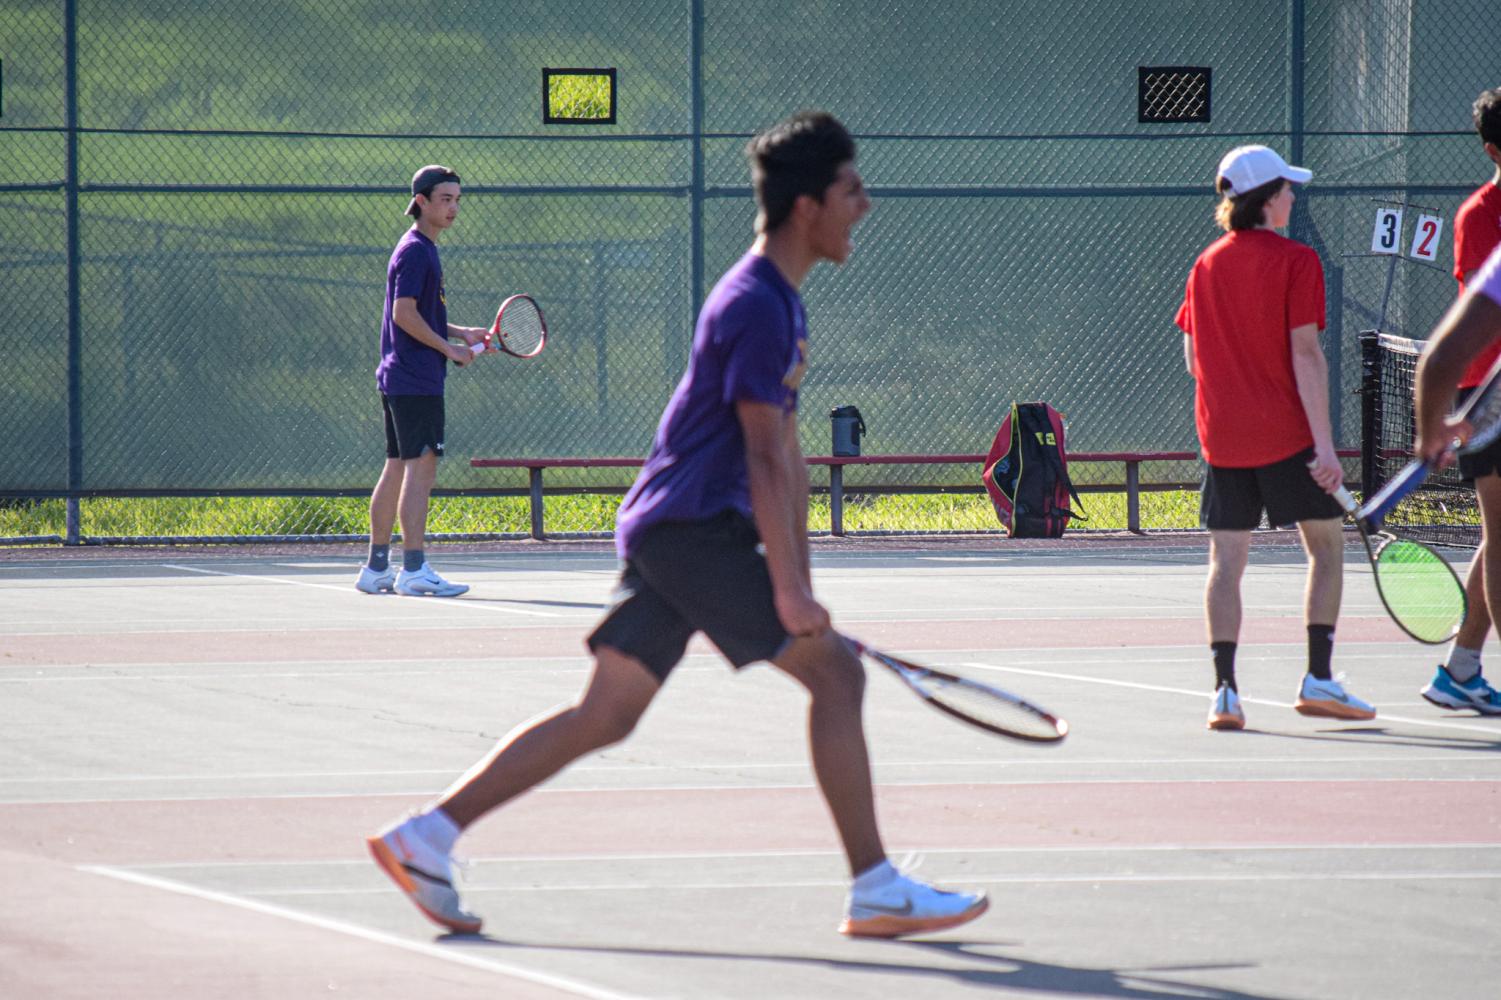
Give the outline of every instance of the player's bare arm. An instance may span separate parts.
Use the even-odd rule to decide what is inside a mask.
[[[1447,415],[1452,405],[1456,386],[1470,361],[1501,334],[1501,306],[1486,296],[1471,292],[1460,297],[1440,320],[1418,364],[1415,388],[1415,412],[1417,427],[1415,454],[1430,460],[1440,455],[1456,436],[1465,440],[1469,429],[1451,420]]]
[[[1299,397],[1314,440],[1314,458],[1310,466],[1310,473],[1319,486],[1327,492],[1333,493],[1342,485],[1343,470],[1335,450],[1329,412],[1327,363],[1319,341],[1319,330],[1317,324],[1306,324],[1292,330],[1290,334],[1292,366]]]
[[[475,356],[472,351],[453,343],[433,330],[419,312],[416,298],[405,297],[396,299],[392,308],[392,320],[406,333],[424,345],[440,352],[451,361],[460,366],[468,364]]]
[[[789,424],[795,424],[795,417],[774,404],[740,401],[735,408],[745,438],[747,467],[753,517],[764,548],[778,616],[792,636],[818,635],[831,627],[828,612],[813,597],[806,568],[805,513],[803,525],[796,524],[797,510],[806,510],[806,495],[800,500],[794,495],[800,483],[806,488],[806,471],[793,471],[794,457],[800,462],[800,455],[789,453]]]

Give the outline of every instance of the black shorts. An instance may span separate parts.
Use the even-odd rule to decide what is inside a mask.
[[[1501,438],[1475,453],[1468,455],[1460,455],[1457,460],[1457,466],[1461,476],[1467,483],[1486,476],[1501,474]],[[1477,387],[1467,387],[1459,390],[1455,406],[1462,405],[1474,392]]]
[[[1321,520],[1343,517],[1343,511],[1337,502],[1314,481],[1307,466],[1314,453],[1311,447],[1285,459],[1255,468],[1233,468],[1208,466],[1202,486],[1200,520],[1201,526],[1211,530],[1252,530],[1259,526],[1264,509],[1270,526],[1281,527],[1307,520]]]
[[[445,412],[443,395],[391,395],[381,394],[386,440],[386,455],[388,459],[408,460],[418,458],[426,451],[431,451],[439,458],[443,457]]]
[[[688,640],[701,630],[736,668],[777,656],[791,639],[776,613],[768,570],[754,524],[741,513],[730,511],[702,521],[661,522],[646,529],[624,567],[606,615],[587,640],[591,651],[605,645],[642,661],[654,675],[663,681],[683,656]]]

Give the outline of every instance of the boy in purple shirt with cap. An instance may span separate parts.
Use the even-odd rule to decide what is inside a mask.
[[[424,545],[429,499],[444,446],[444,387],[448,360],[462,367],[476,358],[469,346],[484,341],[487,329],[449,325],[437,239],[456,220],[461,192],[459,175],[443,165],[421,167],[411,181],[412,198],[405,213],[417,220],[398,243],[389,261],[381,335],[381,359],[375,375],[383,407],[387,458],[370,504],[371,543],[369,556],[356,581],[356,588],[369,594],[390,591],[409,596],[455,597],[468,591],[468,586],[443,579],[425,560]],[[389,565],[389,548],[398,511],[403,533],[403,567],[399,575]]]
[[[796,430],[797,393],[807,362],[807,332],[798,287],[819,259],[842,263],[851,252],[850,231],[871,206],[854,163],[854,142],[841,124],[828,114],[807,111],[753,138],[747,149],[759,212],[754,246],[718,282],[700,312],[688,367],[661,418],[649,457],[619,510],[616,538],[625,565],[609,610],[588,640],[596,666],[579,700],[517,728],[484,760],[427,807],[367,840],[376,861],[429,919],[454,931],[475,932],[482,921],[464,908],[453,885],[451,849],[459,834],[478,818],[548,778],[585,753],[613,744],[628,735],[680,659],[692,634],[702,631],[736,668],[765,659],[805,687],[811,696],[809,726],[814,771],[842,841],[854,879],[840,932],[855,936],[891,937],[950,928],[979,916],[988,907],[984,893],[948,892],[908,877],[889,864],[877,827],[862,716],[864,668],[812,593],[806,529],[808,482]]]

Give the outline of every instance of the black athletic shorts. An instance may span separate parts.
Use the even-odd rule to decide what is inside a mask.
[[[1476,479],[1501,473],[1501,438],[1473,454],[1459,456],[1457,462],[1458,469],[1465,482],[1472,482]],[[1455,407],[1463,404],[1474,392],[1477,387],[1467,387],[1459,390]]]
[[[1247,468],[1207,467],[1202,486],[1200,518],[1201,526],[1213,530],[1253,530],[1260,525],[1263,509],[1271,526],[1281,527],[1307,520],[1319,520],[1343,517],[1343,511],[1337,502],[1314,481],[1307,466],[1314,453],[1311,447],[1288,458],[1259,467]]]
[[[443,395],[393,395],[381,394],[386,440],[386,458],[407,460],[418,458],[426,451],[431,451],[439,458],[443,457],[445,412]]]
[[[614,590],[610,608],[587,641],[591,651],[605,645],[642,661],[654,675],[663,681],[682,657],[693,633],[702,631],[736,668],[777,656],[791,639],[776,613],[766,561],[753,523],[739,512],[729,511],[702,521],[669,521],[645,529]]]

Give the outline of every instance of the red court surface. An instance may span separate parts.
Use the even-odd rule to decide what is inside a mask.
[[[885,674],[871,674],[866,710],[882,826],[893,855],[935,882],[985,888],[994,905],[977,923],[908,942],[849,941],[836,934],[848,877],[807,760],[801,690],[768,667],[733,673],[697,642],[634,735],[478,823],[462,841],[465,901],[487,921],[482,935],[438,934],[366,858],[363,836],[442,789],[515,725],[573,696],[588,674],[581,640],[605,604],[616,567],[603,544],[523,544],[434,551],[439,569],[474,589],[453,601],[360,595],[350,586],[360,557],[350,549],[0,550],[0,864],[0,997],[706,998],[717,997],[1495,998],[1501,977],[1501,719],[1441,711],[1419,698],[1437,653],[1403,638],[1381,613],[1364,558],[1351,548],[1335,666],[1380,715],[1366,724],[1304,718],[1290,709],[1303,664],[1302,556],[1284,534],[1259,537],[1248,576],[1239,674],[1249,727],[1239,734],[1204,730],[1212,677],[1200,618],[1205,555],[1201,538],[1068,539],[1056,544],[828,540],[815,545],[816,585],[843,629],[868,641],[1019,690],[1069,718],[1074,730],[1063,745],[1045,749],[984,736],[928,711]]]

